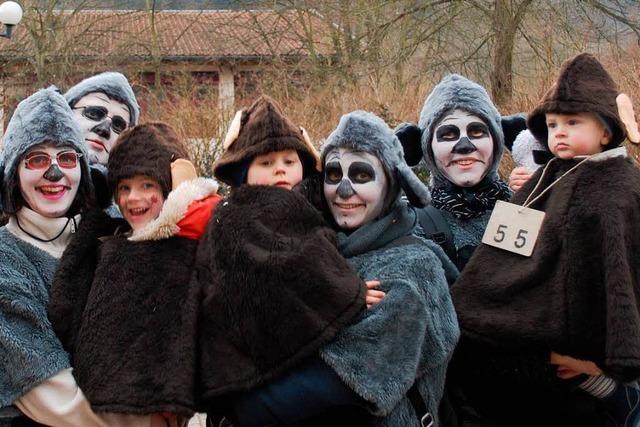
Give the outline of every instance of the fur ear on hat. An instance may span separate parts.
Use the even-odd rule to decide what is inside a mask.
[[[172,190],[174,190],[183,182],[190,181],[198,178],[197,172],[195,166],[188,160],[183,158],[179,158],[170,164],[171,174]]]
[[[243,110],[236,111],[236,113],[230,125],[224,140],[223,145],[224,150],[227,150],[237,139],[239,135],[242,124],[242,120]]]
[[[617,96],[616,100],[619,116],[626,129],[627,137],[630,141],[636,144],[640,144],[640,132],[638,128],[638,124],[636,121],[632,103],[628,95],[622,93]]]
[[[402,123],[393,130],[396,136],[399,140],[402,146],[405,160],[409,166],[416,166],[422,159],[422,148],[421,144],[422,130],[416,125],[412,123]]]
[[[426,207],[431,202],[431,196],[428,188],[424,185],[410,168],[405,164],[399,164],[396,169],[399,183],[411,205],[420,208]]]
[[[322,172],[322,165],[321,161],[320,156],[317,150],[313,145],[307,132],[303,127],[300,127],[301,132],[303,140],[309,151],[312,153],[315,160],[315,167],[318,172]]]
[[[526,113],[517,113],[515,114],[501,117],[501,125],[503,130],[504,138],[504,145],[511,151],[515,140],[518,135],[527,128],[526,123]]]

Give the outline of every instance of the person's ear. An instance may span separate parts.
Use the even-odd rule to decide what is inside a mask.
[[[608,129],[604,129],[603,131],[603,135],[601,137],[600,144],[601,146],[605,146],[609,144],[611,141],[612,137],[611,133]]]
[[[410,166],[415,166],[421,161],[423,156],[421,144],[422,131],[419,127],[411,123],[402,123],[393,130],[399,140],[403,148],[404,156],[406,163]]]

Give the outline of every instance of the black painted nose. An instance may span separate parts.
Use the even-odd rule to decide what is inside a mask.
[[[339,185],[336,192],[339,197],[343,199],[347,199],[353,195],[355,194],[355,192],[352,186],[350,181],[346,179],[343,179]]]
[[[56,164],[52,164],[48,169],[43,176],[47,180],[52,182],[56,182],[63,178],[63,176],[64,176],[62,172]]]
[[[111,132],[111,124],[109,119],[108,119],[99,123],[90,130],[95,133],[101,137],[106,139],[110,138]]]
[[[477,147],[471,143],[469,139],[465,136],[460,139],[454,146],[452,149],[452,153],[457,154],[469,154],[475,151],[477,151]]]

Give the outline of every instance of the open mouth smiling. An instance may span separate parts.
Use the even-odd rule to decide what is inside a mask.
[[[149,208],[131,208],[133,209],[128,209],[129,214],[134,217],[137,216],[141,216],[148,212],[149,210]]]

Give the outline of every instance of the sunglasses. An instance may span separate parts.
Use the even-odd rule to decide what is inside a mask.
[[[106,107],[100,106],[84,106],[80,107],[75,107],[72,109],[82,109],[82,115],[88,119],[97,122],[102,120],[106,117],[109,117],[111,120],[111,128],[115,134],[119,134],[127,128],[128,124],[126,120],[122,117],[117,115],[112,117],[108,116],[108,111]]]
[[[48,153],[35,151],[27,155],[24,160],[26,169],[37,170],[48,169],[52,162],[52,158]],[[58,153],[56,156],[56,161],[58,166],[65,169],[72,169],[76,167],[78,163],[78,159],[83,155],[74,151],[64,151]]]

